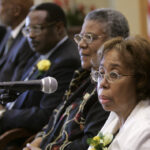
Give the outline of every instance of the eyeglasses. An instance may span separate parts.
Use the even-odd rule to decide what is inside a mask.
[[[95,71],[95,70],[91,72],[91,76],[93,81],[96,82],[98,82],[98,80],[103,80],[104,78],[109,82],[111,83],[119,79],[124,76],[136,76],[134,75],[120,74],[116,72],[112,71],[106,74],[102,73],[98,71]]]
[[[44,24],[40,25],[40,24],[32,26],[27,26],[22,29],[22,32],[25,37],[28,37],[31,32],[37,35],[41,34],[43,29],[47,28],[55,24],[55,22],[51,22],[53,23]]]
[[[74,39],[77,44],[83,39],[84,39],[86,43],[90,44],[91,43],[95,40],[99,38],[100,38],[104,37],[102,35],[100,36],[94,34],[88,33],[84,34],[76,34],[74,35]]]

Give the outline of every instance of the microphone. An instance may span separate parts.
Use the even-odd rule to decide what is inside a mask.
[[[21,81],[5,82],[0,82],[0,89],[17,90],[15,91],[23,92],[27,90],[30,90],[41,91],[45,93],[53,93],[57,90],[58,84],[56,79],[52,77],[46,77],[40,80],[35,80]]]

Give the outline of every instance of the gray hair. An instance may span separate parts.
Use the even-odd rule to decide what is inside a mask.
[[[128,22],[124,15],[121,13],[115,10],[108,8],[100,8],[102,9],[97,9],[88,13],[84,20],[84,21],[93,20],[98,22],[104,25],[104,31],[103,29],[104,34],[105,34],[109,37],[107,38],[111,38],[115,37],[120,36],[125,38],[129,36],[129,27]]]

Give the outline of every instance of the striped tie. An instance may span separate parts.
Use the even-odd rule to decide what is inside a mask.
[[[14,39],[13,38],[10,34],[10,37],[9,37],[5,47],[4,54],[5,55],[7,55],[12,44]]]

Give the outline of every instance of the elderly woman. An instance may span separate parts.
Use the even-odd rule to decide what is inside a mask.
[[[111,111],[110,116],[97,136],[92,139],[93,141],[101,138],[101,146],[98,142],[95,146],[90,140],[91,145],[88,149],[94,149],[99,150],[95,147],[107,148],[108,146],[108,150],[150,150],[150,43],[141,37],[137,36],[125,39],[119,38],[115,38],[106,42],[101,50],[100,56],[100,60],[99,71],[95,73],[93,77],[99,82],[97,88],[99,101],[103,107],[105,111]],[[113,139],[108,139],[108,133],[110,136],[110,132],[113,136]]]

